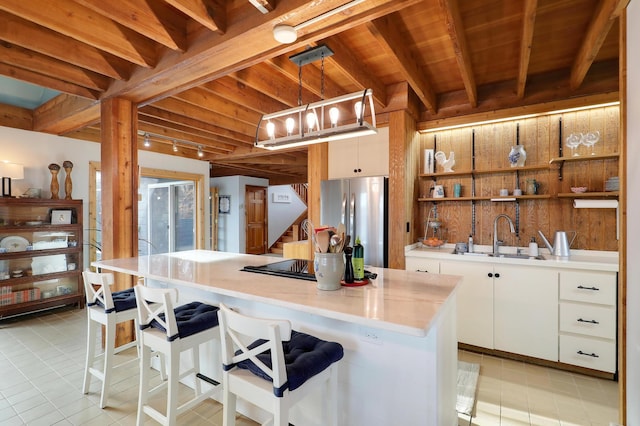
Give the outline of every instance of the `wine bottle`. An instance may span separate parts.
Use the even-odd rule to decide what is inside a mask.
[[[364,248],[361,244],[359,237],[356,237],[356,241],[353,250],[353,256],[352,261],[354,273],[354,279],[359,281],[364,279]]]

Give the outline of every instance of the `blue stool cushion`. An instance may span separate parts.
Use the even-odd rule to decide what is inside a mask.
[[[284,356],[287,374],[288,382],[280,388],[274,388],[274,394],[278,397],[282,397],[286,389],[292,391],[298,388],[313,376],[323,371],[333,363],[343,358],[344,353],[342,345],[338,343],[325,341],[313,336],[292,330],[290,341],[283,342]],[[266,374],[250,360],[245,360],[238,363],[239,368],[248,369],[254,374],[266,380],[272,381],[271,377]],[[270,368],[272,368],[270,350],[258,355],[258,359]],[[266,341],[261,339],[252,343],[248,349],[261,345]]]
[[[134,309],[137,307],[135,295],[133,288],[129,288],[124,290],[112,293],[112,299],[114,304],[114,308],[110,310],[105,310],[106,313],[117,312],[122,312],[130,309]],[[100,307],[104,308],[104,304],[99,300],[95,302]]]
[[[199,302],[192,302],[175,308],[174,311],[178,329],[178,335],[171,336],[167,340],[172,341],[178,338],[185,338],[210,328],[218,326],[218,307]],[[154,319],[149,325],[166,332],[166,329]],[[164,313],[159,316],[164,320]]]

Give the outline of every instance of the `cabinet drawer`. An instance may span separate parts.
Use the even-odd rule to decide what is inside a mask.
[[[616,311],[614,307],[576,304],[564,302],[560,304],[560,331],[610,339],[616,339]]]
[[[616,348],[615,341],[603,340],[592,338],[564,335],[560,335],[560,362],[583,367],[607,372],[614,373],[616,369]]]
[[[438,274],[439,272],[439,261],[437,260],[418,257],[405,257],[405,270],[409,271],[426,272]]]
[[[615,306],[616,304],[616,297],[617,277],[616,273],[591,271],[592,272],[570,271],[560,271],[560,299]]]

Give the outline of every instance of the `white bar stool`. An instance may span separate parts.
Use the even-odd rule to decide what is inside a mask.
[[[338,422],[337,401],[337,362],[344,356],[343,347],[338,343],[325,341],[304,333],[292,331],[290,322],[286,320],[264,319],[246,316],[233,311],[221,303],[219,315],[222,350],[223,374],[223,426],[235,426],[236,408],[236,398],[240,397],[273,414],[273,425],[278,426],[287,426],[289,409],[313,390],[320,386],[324,386],[323,411],[326,416],[322,424],[336,426]],[[246,340],[259,339],[245,347]]]
[[[137,417],[137,425],[143,425],[146,414],[163,425],[175,425],[177,416],[208,398],[219,390],[218,382],[200,373],[199,346],[206,342],[219,339],[217,307],[199,302],[193,302],[174,308],[178,297],[178,289],[167,289],[149,288],[138,284],[134,288],[138,309],[138,319],[140,330],[139,337],[141,344],[140,369],[140,384]],[[168,380],[155,387],[150,389],[149,379],[150,359],[153,351],[165,356],[168,370]],[[191,374],[195,374],[194,395],[192,399],[178,406],[178,391],[179,381]],[[150,398],[167,387],[167,402],[165,415],[148,404]],[[192,352],[193,368],[180,373],[180,354],[188,349]],[[207,382],[212,386],[203,392],[200,380]]]
[[[110,287],[114,282],[114,275],[110,273],[96,273],[84,270],[83,275],[84,286],[87,305],[87,352],[84,373],[84,378],[82,390],[83,394],[88,394],[92,375],[102,381],[100,404],[101,409],[106,406],[111,379],[111,373],[113,369],[127,364],[137,359],[134,359],[115,365],[114,360],[115,355],[125,350],[138,345],[138,339],[115,348],[116,330],[116,324],[123,322],[133,320],[137,328],[137,313],[135,296],[133,288],[112,293]],[[102,324],[105,328],[105,334],[104,351],[100,354],[96,354],[96,339],[99,335],[98,331]],[[99,357],[104,357],[103,367],[102,371],[92,366]]]

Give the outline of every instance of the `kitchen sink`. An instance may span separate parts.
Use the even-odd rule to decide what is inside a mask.
[[[494,257],[505,258],[519,259],[532,260],[545,260],[545,258],[542,254],[534,257],[532,257],[527,254],[505,253],[500,253],[497,257],[493,253],[487,252],[464,252],[462,253],[457,253],[466,256]]]

